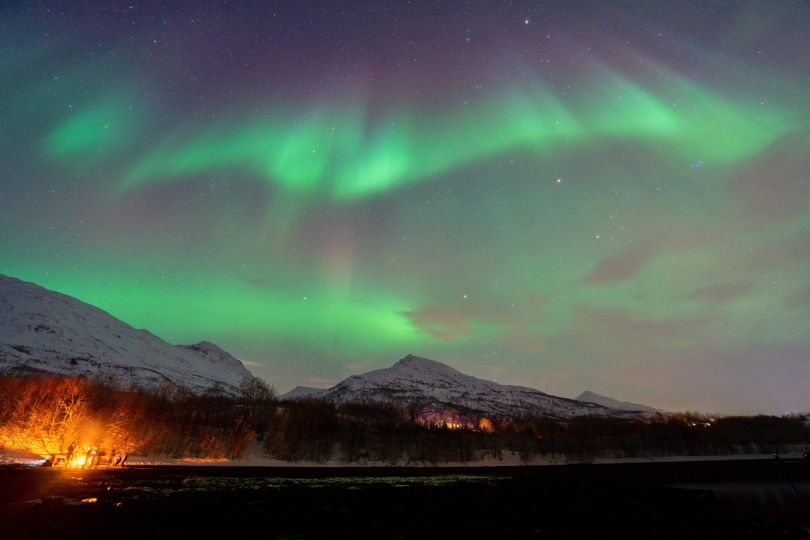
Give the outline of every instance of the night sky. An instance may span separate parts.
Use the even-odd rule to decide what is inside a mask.
[[[807,2],[372,2],[330,2],[2,3],[0,15],[0,271],[79,298],[176,344],[213,340],[282,392],[297,384],[323,387],[412,353],[440,360],[470,374],[571,397],[585,390],[675,410],[778,413],[810,409],[810,8]]]

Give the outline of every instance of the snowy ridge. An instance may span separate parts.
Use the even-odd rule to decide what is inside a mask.
[[[535,389],[519,386],[505,385],[464,374],[449,366],[429,359],[408,355],[390,367],[373,371],[360,375],[351,376],[331,388],[322,390],[308,389],[303,393],[300,386],[280,398],[289,400],[306,399],[321,399],[334,403],[390,403],[418,407],[462,408],[494,416],[508,417],[525,416],[540,416],[562,418],[589,415],[625,417],[633,414],[595,404],[549,395]]]
[[[625,411],[648,412],[652,413],[659,412],[658,410],[652,407],[645,405],[621,401],[586,390],[576,398],[577,401],[594,403],[603,406]]]
[[[240,361],[212,343],[204,342],[192,345],[173,346],[145,330],[137,330],[99,309],[68,296],[0,274],[0,374],[45,372],[63,375],[108,376],[125,386],[151,388],[167,383],[183,387],[194,392],[202,392],[216,387],[233,394],[244,380],[253,377]]]
[[[287,400],[295,400],[307,398],[319,398],[320,394],[325,390],[316,388],[303,386],[297,386],[285,394],[280,398]]]

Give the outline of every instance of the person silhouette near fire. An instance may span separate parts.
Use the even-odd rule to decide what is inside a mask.
[[[71,462],[76,448],[76,444],[77,443],[73,442],[68,446],[65,458],[65,464],[69,466]]]

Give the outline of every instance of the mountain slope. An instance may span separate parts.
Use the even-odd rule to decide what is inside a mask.
[[[331,388],[322,390],[296,388],[280,398],[285,399],[321,399],[334,403],[391,403],[417,407],[462,408],[494,416],[520,416],[527,415],[563,418],[586,415],[613,416],[626,416],[623,412],[592,403],[586,403],[546,394],[535,389],[519,386],[505,385],[464,374],[447,365],[428,359],[410,355],[400,360],[391,367],[351,376]]]
[[[214,344],[206,342],[184,346],[172,345],[144,330],[137,330],[99,309],[68,296],[0,274],[0,374],[36,372],[86,376],[112,376],[122,385],[148,388],[168,383],[199,392],[218,387],[229,393],[235,392],[243,380],[253,376],[241,362]]]
[[[575,398],[577,401],[593,403],[615,409],[626,411],[651,412],[657,412],[657,409],[649,406],[628,402],[621,401],[594,393],[587,390]]]
[[[317,388],[302,386],[297,386],[281,396],[280,399],[288,400],[311,399],[320,399],[325,390]]]

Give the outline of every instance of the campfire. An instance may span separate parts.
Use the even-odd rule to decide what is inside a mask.
[[[77,469],[85,469],[94,468],[100,466],[108,466],[119,467],[124,465],[127,459],[127,454],[122,451],[117,451],[105,452],[101,450],[96,446],[80,446],[73,444],[68,447],[67,452],[63,453],[44,455],[44,466],[53,467]]]
[[[5,380],[5,411],[0,429],[0,446],[41,456],[45,466],[84,469],[100,466],[121,465],[126,461],[125,450],[132,446],[132,436],[128,429],[126,407],[109,410],[99,407],[91,397],[99,390],[86,381],[78,378],[24,378]]]

